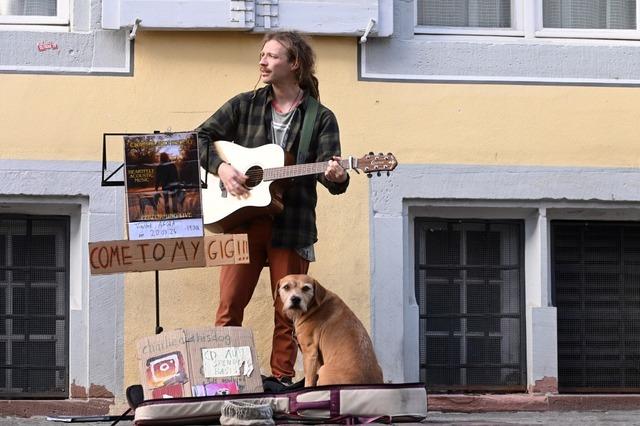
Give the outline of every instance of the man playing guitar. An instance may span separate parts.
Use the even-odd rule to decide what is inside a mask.
[[[248,234],[251,263],[221,266],[220,285],[220,302],[216,315],[216,326],[242,326],[244,310],[251,298],[263,267],[268,263],[270,270],[270,280],[273,293],[279,279],[289,274],[307,274],[310,262],[315,260],[314,247],[317,237],[315,206],[317,202],[316,182],[320,182],[333,194],[340,194],[346,191],[350,177],[339,162],[341,152],[337,120],[330,110],[319,104],[306,153],[298,153],[304,119],[308,109],[308,97],[319,100],[318,81],[315,75],[315,55],[305,38],[295,32],[273,32],[265,35],[259,61],[260,79],[267,86],[234,96],[197,129],[201,166],[218,176],[228,196],[243,198],[249,196],[248,177],[220,157],[212,143],[221,139],[249,148],[275,143],[292,155],[301,154],[304,163],[328,161],[324,174],[296,177],[283,193],[283,211],[275,215],[254,218],[228,232]],[[274,379],[286,385],[290,384],[295,373],[294,366],[298,349],[293,339],[293,324],[282,312],[282,302],[276,297],[274,319],[275,324],[270,363]]]

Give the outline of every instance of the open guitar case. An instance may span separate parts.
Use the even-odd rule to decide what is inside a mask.
[[[266,408],[269,418],[245,417],[253,422],[237,422],[237,424],[356,424],[381,423],[385,424],[406,423],[417,423],[425,419],[427,412],[427,399],[426,390],[423,383],[405,384],[339,385],[308,387],[293,386],[281,392],[272,392],[160,399],[142,400],[141,392],[135,390],[136,385],[129,388],[127,392],[129,403],[135,411],[134,422],[135,426],[158,425],[192,425],[235,424],[235,422],[221,422],[221,418],[229,407],[253,407],[263,416]]]
[[[276,386],[267,379],[262,381],[266,391],[262,393],[253,393],[143,400],[142,385],[134,385],[127,388],[126,394],[130,409],[121,416],[123,420],[130,410],[134,410],[133,422],[137,426],[166,425],[209,425],[216,424],[259,425],[282,424],[344,424],[349,425],[379,423],[385,424],[408,423],[419,423],[427,417],[427,395],[424,383],[353,385],[337,385],[305,387],[303,381],[286,388]],[[308,118],[304,120],[300,147],[298,151],[297,164],[304,163],[313,125],[318,111],[318,102],[308,97]],[[228,418],[229,408],[246,413],[236,422]],[[245,416],[252,412],[256,417]]]

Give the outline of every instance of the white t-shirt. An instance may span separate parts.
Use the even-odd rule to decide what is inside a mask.
[[[284,149],[286,148],[287,138],[294,115],[298,112],[298,108],[296,107],[286,113],[280,113],[271,105],[272,113],[272,141]],[[315,261],[315,253],[313,244],[306,247],[296,249],[296,252],[304,259],[310,262]]]

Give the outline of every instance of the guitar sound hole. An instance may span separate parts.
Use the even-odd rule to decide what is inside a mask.
[[[248,178],[245,185],[249,188],[254,188],[262,182],[263,178],[263,169],[258,166],[253,166],[247,170],[245,174]]]

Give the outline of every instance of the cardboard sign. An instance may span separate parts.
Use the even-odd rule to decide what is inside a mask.
[[[137,351],[141,380],[144,391],[145,399],[154,398],[167,398],[259,392],[263,391],[261,375],[258,368],[254,368],[258,363],[252,331],[242,327],[211,327],[195,329],[180,329],[142,338],[137,341]]]
[[[124,240],[89,243],[89,256],[91,273],[95,275],[125,272],[135,272],[199,267],[218,266],[228,264],[243,264],[250,263],[247,234],[216,234],[210,236],[194,238],[178,238],[155,240],[140,240],[136,241]]]

